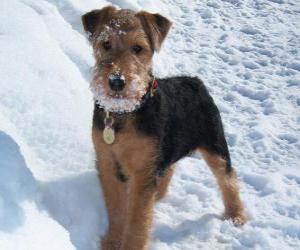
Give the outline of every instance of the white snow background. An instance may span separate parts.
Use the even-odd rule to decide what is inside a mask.
[[[121,7],[159,12],[173,20],[173,27],[160,53],[155,56],[154,73],[160,77],[186,74],[198,76],[204,80],[220,109],[234,165],[239,175],[241,192],[250,220],[245,226],[236,229],[230,221],[221,221],[223,206],[214,178],[200,157],[188,157],[179,162],[167,197],[156,206],[150,250],[237,249],[300,249],[300,97],[300,0],[189,0],[185,1],[175,0],[111,0],[0,0],[0,250],[67,250],[71,249],[86,250],[100,249],[99,238],[104,233],[107,222],[102,196],[94,166],[94,155],[91,140],[91,123],[93,103],[89,87],[91,68],[94,62],[91,49],[82,31],[80,17],[84,12],[111,4]]]

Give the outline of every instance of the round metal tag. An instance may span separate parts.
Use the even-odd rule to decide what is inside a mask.
[[[103,131],[103,138],[106,144],[112,144],[115,140],[115,135],[114,130],[110,127],[105,127]]]

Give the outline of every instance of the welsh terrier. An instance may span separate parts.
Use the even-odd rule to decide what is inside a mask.
[[[195,77],[180,76],[161,79],[154,78],[152,71],[152,59],[154,52],[158,52],[171,26],[171,21],[159,14],[152,14],[144,11],[136,12],[126,9],[119,10],[111,6],[92,11],[82,16],[82,23],[93,49],[96,62],[91,88],[95,99],[93,122],[92,137],[96,153],[96,165],[102,187],[109,219],[109,226],[106,234],[102,241],[102,250],[145,250],[149,239],[155,201],[165,196],[173,171],[173,166],[180,159],[192,152],[198,150],[202,153],[204,159],[216,178],[221,191],[225,208],[225,218],[230,218],[235,224],[240,225],[246,222],[246,218],[239,194],[236,174],[232,166],[219,112],[212,98],[201,80]]]

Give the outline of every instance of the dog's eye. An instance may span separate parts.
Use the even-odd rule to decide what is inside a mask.
[[[142,51],[142,47],[138,45],[134,45],[134,47],[133,45],[131,49],[133,53],[138,54]]]
[[[112,47],[110,42],[108,41],[106,41],[102,43],[102,47],[106,50],[110,50]]]

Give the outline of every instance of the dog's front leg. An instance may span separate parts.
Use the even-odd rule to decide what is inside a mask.
[[[102,250],[120,250],[122,237],[125,218],[126,208],[126,194],[127,184],[119,180],[116,176],[115,166],[113,162],[105,157],[103,157],[99,162],[99,174],[103,191],[104,196],[107,210],[109,222],[108,229],[105,235],[102,240]]]
[[[129,201],[127,209],[127,215],[121,250],[141,250],[145,249],[148,242],[152,221],[153,213],[153,209],[157,190],[155,181],[155,177],[151,172],[146,170],[145,170],[135,172],[129,182],[129,190],[128,195]]]

